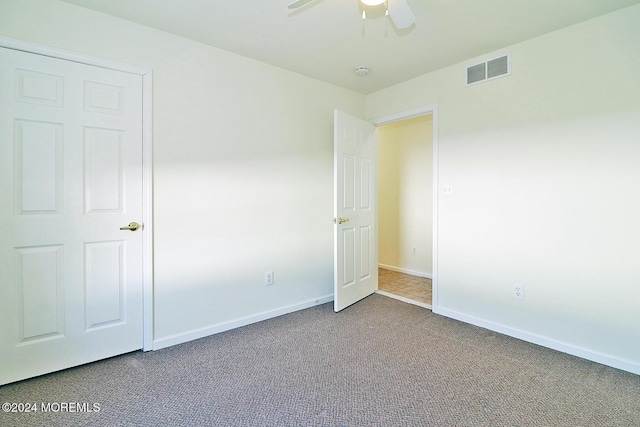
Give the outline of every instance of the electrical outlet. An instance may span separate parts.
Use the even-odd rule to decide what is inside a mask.
[[[412,251],[411,252],[413,256],[414,254],[414,257],[417,253],[417,249],[416,247],[412,247]]]
[[[442,194],[445,195],[453,195],[454,190],[453,189],[453,185],[446,185],[442,186]]]
[[[525,299],[524,298],[524,289],[523,285],[519,284],[515,284],[513,288],[513,298],[521,300]]]
[[[272,271],[267,271],[269,272],[265,272],[265,286],[269,286],[274,284],[274,272]]]

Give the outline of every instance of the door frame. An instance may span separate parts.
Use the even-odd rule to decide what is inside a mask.
[[[144,229],[142,234],[143,308],[143,351],[153,350],[153,235],[152,212],[153,208],[152,189],[152,70],[99,58],[29,42],[0,36],[0,47],[74,62],[138,75],[142,77],[142,176],[142,218]]]
[[[433,152],[432,171],[433,175],[432,180],[432,186],[433,190],[432,199],[433,203],[432,248],[432,312],[438,313],[438,261],[438,200],[439,192],[438,169],[439,160],[438,155],[439,151],[438,138],[438,104],[432,104],[373,119],[372,122],[375,126],[379,126],[413,118],[424,115],[432,114],[433,120],[432,132]],[[378,231],[376,228],[376,235]]]

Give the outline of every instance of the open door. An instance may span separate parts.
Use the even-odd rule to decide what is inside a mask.
[[[334,311],[339,311],[375,292],[378,287],[377,210],[377,139],[375,125],[335,109],[334,118],[334,295]]]

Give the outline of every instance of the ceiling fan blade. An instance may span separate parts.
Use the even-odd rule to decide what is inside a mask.
[[[315,0],[296,0],[288,5],[288,9],[295,9],[313,1]]]
[[[387,6],[389,15],[397,29],[402,29],[407,28],[411,26],[415,21],[415,17],[406,0],[388,0]]]

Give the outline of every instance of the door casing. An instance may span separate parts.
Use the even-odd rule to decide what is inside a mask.
[[[432,113],[433,119],[432,135],[433,141],[433,224],[432,234],[433,238],[432,245],[432,312],[438,313],[438,261],[438,197],[439,193],[438,170],[439,159],[438,156],[438,104],[432,104],[382,117],[372,120],[373,125],[378,126],[408,119]]]

